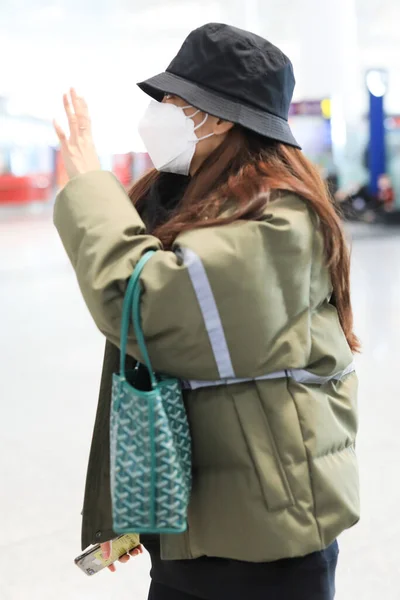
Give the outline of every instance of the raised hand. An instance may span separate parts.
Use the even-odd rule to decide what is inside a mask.
[[[91,127],[91,121],[87,105],[84,99],[76,94],[75,88],[70,90],[70,96],[64,93],[63,100],[64,106],[68,121],[69,127],[69,136],[65,133],[58,123],[54,120],[54,126],[60,142],[61,151],[67,173],[70,179],[76,176],[95,170],[101,169],[101,167],[93,141]]]

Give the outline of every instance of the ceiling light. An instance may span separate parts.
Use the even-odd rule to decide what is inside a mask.
[[[366,81],[368,89],[373,96],[378,97],[383,97],[387,90],[387,74],[384,70],[374,69],[368,71],[366,77]]]

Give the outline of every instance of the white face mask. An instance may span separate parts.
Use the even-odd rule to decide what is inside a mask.
[[[139,133],[150,157],[156,169],[160,171],[185,175],[189,174],[190,167],[195,151],[198,142],[215,135],[212,133],[199,139],[195,132],[209,119],[207,114],[202,122],[196,127],[192,118],[201,111],[197,110],[188,116],[184,113],[184,109],[192,108],[191,106],[179,107],[169,103],[162,103],[152,100],[139,124]]]

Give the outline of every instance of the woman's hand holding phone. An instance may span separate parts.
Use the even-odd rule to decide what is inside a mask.
[[[142,544],[133,549],[128,553],[121,556],[118,561],[125,564],[129,561],[131,557],[135,557],[143,553],[143,549]],[[108,541],[100,545],[103,556],[105,560],[108,560],[111,555],[112,549],[112,541]],[[115,572],[116,568],[115,564],[111,564],[108,568],[111,572]]]

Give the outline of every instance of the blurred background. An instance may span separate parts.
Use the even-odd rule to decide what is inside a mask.
[[[66,183],[51,122],[53,117],[62,118],[62,93],[72,85],[87,98],[103,167],[113,171],[125,186],[151,166],[135,127],[149,100],[134,83],[164,70],[191,29],[210,21],[220,21],[255,31],[282,48],[294,63],[297,85],[290,117],[291,125],[306,154],[317,164],[343,210],[353,256],[352,279],[356,330],[363,342],[363,353],[357,360],[360,382],[360,437],[357,449],[361,460],[363,519],[359,526],[341,537],[341,562],[338,575],[338,600],[400,599],[398,556],[400,486],[397,475],[400,452],[398,393],[396,371],[399,363],[400,303],[400,69],[400,3],[396,0],[146,0],[0,0],[0,341],[0,393],[2,413],[0,421],[0,600],[67,600],[127,597],[145,600],[148,581],[148,558],[144,556],[119,569],[117,574],[102,573],[90,580],[72,564],[80,549],[80,515],[87,458],[95,412],[104,343],[88,314],[50,219],[56,191]]]

